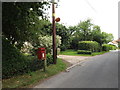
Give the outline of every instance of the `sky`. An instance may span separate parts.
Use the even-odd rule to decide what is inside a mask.
[[[118,3],[120,0],[59,0],[61,1],[57,4],[59,5],[57,9],[56,7],[56,18],[59,17],[61,18],[61,21],[58,23],[64,24],[66,26],[72,26],[76,25],[81,21],[87,20],[88,19],[92,19],[92,21],[91,22],[96,25],[99,25],[100,26],[102,31],[109,33],[112,33],[114,35],[114,39],[118,39]],[[49,15],[51,15],[52,9],[49,10]],[[50,20],[52,20],[51,17]]]

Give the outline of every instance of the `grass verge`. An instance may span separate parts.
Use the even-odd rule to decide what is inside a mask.
[[[58,58],[57,63],[56,65],[51,65],[46,68],[46,72],[43,72],[43,70],[39,70],[34,72],[32,72],[22,75],[12,78],[8,79],[2,80],[2,88],[28,88],[35,85],[37,83],[38,83],[43,80],[60,72],[65,70],[67,68],[67,64],[60,59],[59,60]]]
[[[94,52],[90,55],[91,54],[77,54],[77,51],[73,50],[68,50],[60,52],[60,55],[65,55],[78,56],[94,56],[103,54],[109,51],[96,52]]]

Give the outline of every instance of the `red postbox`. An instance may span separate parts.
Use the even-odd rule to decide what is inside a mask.
[[[38,48],[37,53],[38,59],[41,60],[45,60],[46,58],[46,52],[45,48]]]

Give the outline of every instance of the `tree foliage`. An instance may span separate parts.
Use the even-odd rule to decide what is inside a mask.
[[[21,47],[25,41],[34,42],[32,41],[36,40],[37,36],[39,36],[35,33],[39,33],[38,29],[38,25],[39,17],[40,16],[43,18],[45,18],[43,10],[44,10],[44,5],[46,5],[49,3],[45,2],[3,2],[2,8],[3,8],[2,16],[3,20],[2,18],[3,30],[3,36],[4,34],[9,41],[13,44],[16,42],[16,46],[19,48],[21,48]],[[33,39],[34,37],[35,39]]]
[[[88,19],[88,20],[80,22],[77,26],[78,30],[77,34],[79,32],[80,35],[82,35],[81,40],[82,38],[82,41],[92,40],[92,35],[91,34],[92,30],[91,32],[91,26],[94,24],[92,24],[90,19]]]
[[[61,43],[62,43],[60,47],[61,49],[62,50],[66,50],[69,46],[70,48],[70,38],[71,36],[68,28],[65,26],[61,24],[57,23],[56,26],[56,34],[60,36],[61,36]]]
[[[72,30],[72,32],[73,32],[71,36],[72,36],[71,39],[72,43],[71,41],[71,48],[76,49],[77,51],[78,47],[78,42],[81,41],[87,41],[85,40],[90,41],[95,41],[99,43],[102,49],[102,44],[108,43],[109,42],[113,40],[114,38],[112,34],[110,33],[102,32],[100,26],[92,24],[90,19],[87,20],[83,21],[81,21],[78,25],[71,27],[70,26],[70,30]],[[74,31],[73,29],[74,27]]]

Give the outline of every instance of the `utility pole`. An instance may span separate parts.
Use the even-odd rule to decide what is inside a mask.
[[[52,28],[53,32],[52,30],[53,36],[53,61],[55,65],[57,62],[57,54],[56,41],[56,31],[55,18],[55,4],[54,0],[53,0],[52,5]]]

